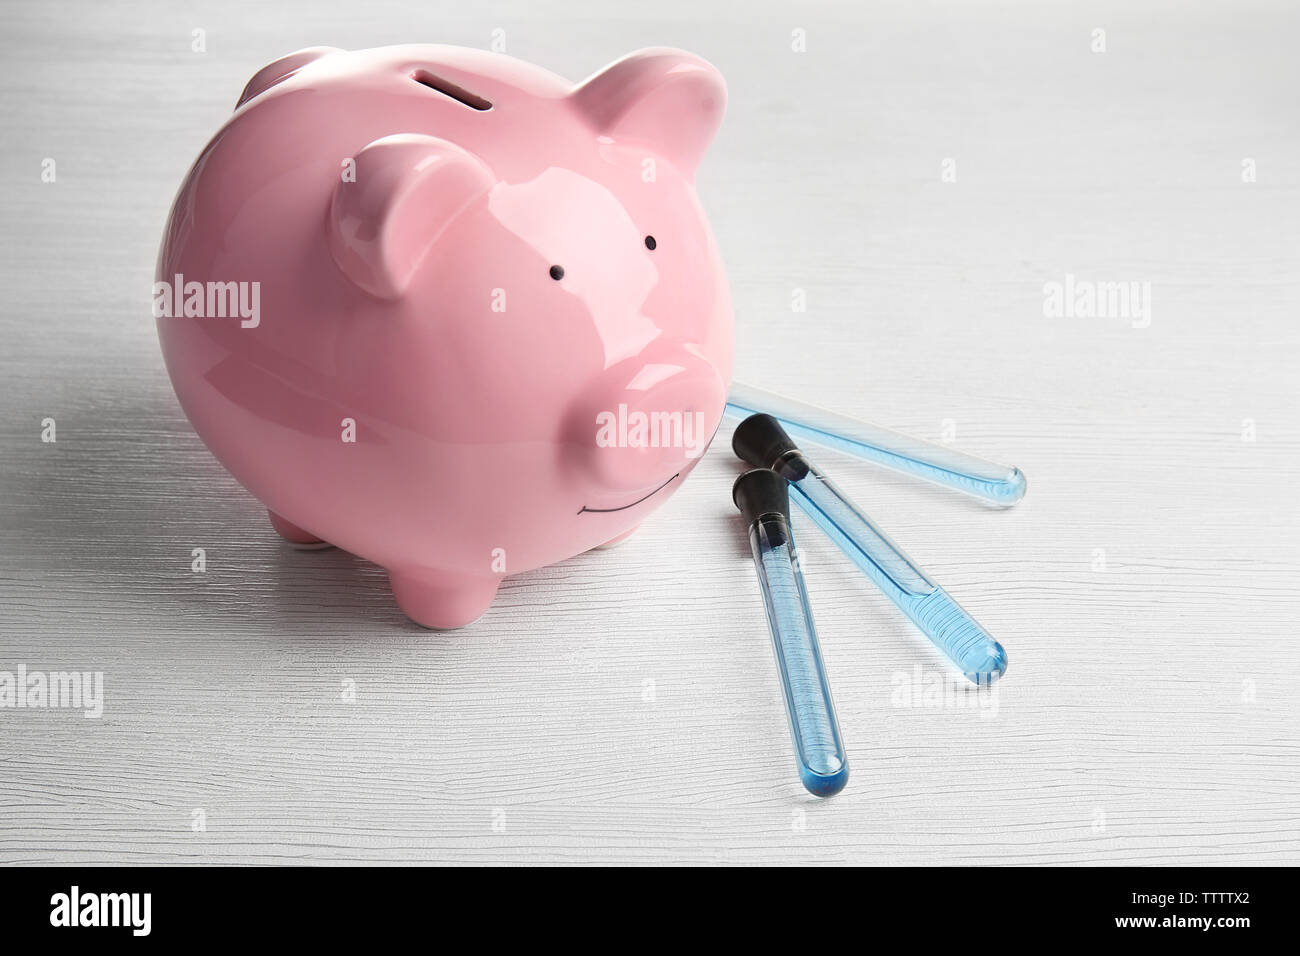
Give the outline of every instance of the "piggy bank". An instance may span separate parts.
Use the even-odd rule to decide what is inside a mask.
[[[624,538],[684,482],[720,424],[732,364],[733,318],[723,266],[693,186],[696,169],[724,114],[725,85],[714,67],[687,52],[655,48],[633,53],[575,85],[546,70],[499,54],[438,45],[406,45],[354,52],[312,47],[276,61],[251,78],[232,115],[195,161],[174,202],[158,259],[153,308],[168,373],[185,414],[214,455],[268,511],[273,529],[299,546],[334,545],[385,567],[396,602],[411,619],[430,628],[463,627],[487,610],[504,575],[531,570]]]

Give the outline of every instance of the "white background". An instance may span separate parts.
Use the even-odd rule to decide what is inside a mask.
[[[1300,16],[1284,3],[1019,4],[525,3],[222,3],[7,4],[2,17],[0,389],[0,668],[104,670],[105,714],[0,709],[0,862],[235,861],[1078,863],[1300,862],[1300,718],[1297,711],[1297,301],[1300,296],[1300,130],[1295,113]],[[181,415],[161,364],[148,298],[158,240],[175,187],[255,70],[296,47],[424,41],[488,47],[499,28],[509,52],[576,80],[639,46],[678,45],[713,60],[730,83],[729,114],[698,181],[730,273],[738,321],[737,378],[937,440],[949,419],[956,447],[1021,466],[1031,483],[1024,503],[1005,513],[828,453],[822,465],[1010,651],[996,711],[898,706],[897,681],[945,672],[943,659],[806,520],[799,541],[853,771],[846,791],[820,803],[799,789],[755,575],[728,489],[737,470],[724,434],[690,481],[624,546],[509,579],[487,617],[463,633],[430,634],[402,617],[379,570],[341,552],[297,553],[274,537],[260,508],[211,458]],[[1152,283],[1152,321],[1045,318],[1043,285],[1065,278]],[[57,444],[38,440],[45,416],[57,419]],[[207,574],[190,573],[194,547],[207,549]],[[57,183],[40,182],[43,158],[57,160]],[[206,29],[206,53],[190,52],[194,28]],[[956,182],[941,182],[943,159],[955,159]]]

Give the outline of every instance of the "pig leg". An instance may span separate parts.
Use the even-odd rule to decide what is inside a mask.
[[[604,550],[616,547],[624,542],[639,529],[639,525],[637,525],[627,531],[598,546],[594,550]]]
[[[290,522],[273,512],[268,510],[269,519],[275,531],[284,539],[295,547],[304,550],[311,550],[331,547],[328,543]]]
[[[395,599],[402,610],[411,620],[427,628],[440,630],[460,628],[472,623],[482,616],[494,599],[502,576],[471,576],[415,569],[390,570],[389,575],[390,585]]]

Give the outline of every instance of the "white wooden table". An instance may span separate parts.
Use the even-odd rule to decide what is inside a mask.
[[[4,297],[0,298],[0,669],[104,671],[104,713],[0,708],[0,862],[411,862],[1300,863],[1298,589],[1300,130],[1295,121],[1297,10],[1284,4],[1111,4],[1075,12],[1003,5],[597,3],[467,5],[315,2],[291,5],[56,2],[7,7],[0,15]],[[637,46],[676,45],[709,57],[730,81],[730,112],[698,182],[729,268],[738,315],[737,377],[1022,467],[1031,481],[1025,502],[1006,513],[828,454],[823,462],[849,492],[1006,645],[1012,663],[993,709],[901,705],[900,690],[944,672],[940,656],[806,520],[800,543],[854,776],[841,796],[820,803],[799,789],[753,569],[728,489],[738,466],[721,440],[684,488],[626,545],[508,580],[490,614],[465,633],[426,633],[400,615],[380,571],[342,552],[296,553],[273,536],[259,508],[210,457],[182,417],[163,370],[147,301],[158,237],[178,181],[257,67],[301,45],[360,47],[417,40],[487,46],[497,37],[509,52],[576,79]],[[1150,282],[1150,320],[1045,316],[1045,283]],[[207,573],[191,573],[191,549],[206,549]],[[42,419],[56,420],[56,443],[41,442]],[[42,182],[43,159],[56,160],[57,181]]]

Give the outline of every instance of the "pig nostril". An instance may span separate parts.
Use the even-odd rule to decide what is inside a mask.
[[[565,271],[563,267],[559,265],[552,265],[549,270],[549,274],[551,278],[557,281],[562,279],[565,275]]]

